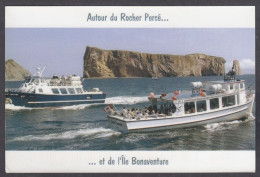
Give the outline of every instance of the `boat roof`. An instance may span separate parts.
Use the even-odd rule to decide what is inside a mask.
[[[236,92],[228,93],[219,93],[211,94],[204,96],[199,95],[201,94],[192,94],[192,92],[186,91],[184,92],[177,95],[177,96],[173,93],[169,93],[165,96],[163,97],[160,95],[153,98],[151,98],[149,96],[149,100],[151,99],[151,100],[155,99],[159,102],[171,102],[173,101],[175,103],[180,101],[178,100],[183,100],[184,102],[192,100],[204,100],[210,98],[214,98],[222,96],[227,96],[236,94],[234,93]],[[177,99],[175,100],[171,99],[173,98],[174,95]]]
[[[216,81],[206,81],[202,83],[204,84],[224,84],[239,83],[243,82],[246,80],[242,80],[236,79],[238,80],[226,81],[222,80]]]

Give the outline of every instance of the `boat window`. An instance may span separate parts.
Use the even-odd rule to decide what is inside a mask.
[[[197,106],[197,112],[200,112],[207,111],[206,100],[200,100],[202,101],[198,101],[196,102]]]
[[[235,105],[235,95],[230,95],[232,96],[222,97],[222,107],[227,107]]]
[[[41,94],[43,92],[42,88],[39,88],[38,90]]]
[[[233,84],[230,84],[230,90],[233,90]]]
[[[188,114],[195,113],[195,103],[193,102],[187,102],[184,104],[185,110],[185,114]]]
[[[173,112],[174,114],[176,110],[176,106],[175,105],[171,103],[170,104],[168,103],[164,103],[166,104],[161,104],[159,108],[158,113],[160,113],[168,115],[172,115]],[[154,110],[157,111],[157,109]],[[152,111],[151,109],[150,111]]]
[[[61,95],[62,94],[68,94],[67,90],[65,89],[67,88],[60,88]]]
[[[76,88],[76,92],[78,93],[82,93],[83,92],[81,88]]]
[[[216,109],[220,108],[219,107],[219,99],[217,98],[213,98],[215,99],[210,99],[210,108],[211,110]]]
[[[240,83],[240,89],[243,89],[244,86],[243,83]]]
[[[51,89],[53,93],[54,94],[59,94],[59,92],[57,88],[53,88]]]
[[[71,94],[75,94],[75,92],[74,88],[68,88],[69,93]]]
[[[39,79],[35,79],[35,81],[34,81],[37,86],[39,83]]]

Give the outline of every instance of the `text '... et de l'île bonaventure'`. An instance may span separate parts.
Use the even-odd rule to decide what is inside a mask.
[[[153,15],[148,13],[144,13],[143,15],[136,15],[133,13],[131,14],[121,13],[118,15],[117,15],[113,13],[109,16],[105,15],[101,15],[97,14],[88,13],[87,22],[97,22],[112,21],[133,22],[140,22],[144,21],[147,22],[156,21],[160,22],[167,21],[169,20],[167,18],[163,18],[161,14],[157,14]]]

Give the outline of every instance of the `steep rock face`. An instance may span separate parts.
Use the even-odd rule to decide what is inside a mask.
[[[10,59],[5,62],[5,79],[6,81],[15,80],[24,80],[24,77],[31,74],[30,73],[30,72],[26,70],[21,66],[13,60],[11,59]]]
[[[89,78],[92,77],[100,77],[104,78],[119,77],[151,77],[156,75],[159,77],[184,76],[201,76],[218,75],[222,75],[225,70],[225,59],[220,57],[211,56],[203,54],[176,55],[152,54],[142,53],[129,51],[117,50],[103,50],[98,48],[92,47],[87,47],[85,52],[84,59],[84,64],[83,77]]]
[[[240,67],[240,64],[238,60],[233,60],[233,67],[236,74],[237,75],[242,75],[242,71]]]

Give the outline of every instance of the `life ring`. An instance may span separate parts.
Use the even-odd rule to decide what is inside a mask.
[[[12,100],[10,98],[6,98],[5,100],[5,104],[12,104]]]

